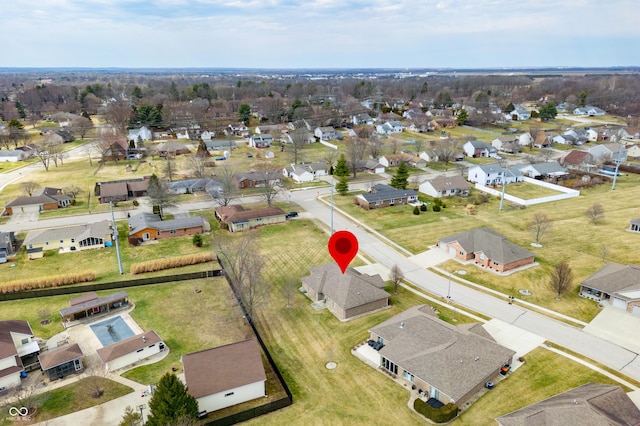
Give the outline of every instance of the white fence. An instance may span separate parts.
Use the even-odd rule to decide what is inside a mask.
[[[339,149],[338,148],[338,146],[336,145],[321,139],[320,138],[320,143],[335,150]]]
[[[540,186],[560,192],[561,194],[554,195],[532,199],[526,200],[505,193],[504,199],[513,202],[517,204],[527,206],[544,203],[579,197],[580,193],[579,191],[550,183],[526,177],[524,177],[524,182]],[[475,188],[495,196],[502,196],[502,191],[493,189],[480,184],[476,184]]]

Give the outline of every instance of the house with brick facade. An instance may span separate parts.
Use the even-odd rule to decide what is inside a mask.
[[[129,227],[129,237],[137,237],[139,241],[157,240],[195,234],[209,231],[210,227],[204,218],[197,216],[167,220],[162,220],[159,215],[147,212],[143,212],[131,216],[128,221]]]
[[[20,197],[17,198],[8,203],[5,207],[5,215],[12,215],[15,213],[23,213],[38,212],[68,207],[71,203],[72,197],[62,193],[62,189],[46,187],[35,192],[32,196]]]
[[[409,189],[398,189],[382,184],[377,184],[372,187],[370,192],[368,193],[356,195],[354,198],[354,203],[363,208],[368,210],[378,208],[388,207],[396,205],[404,205],[418,201],[418,195],[416,191]]]
[[[349,266],[343,275],[336,263],[328,263],[310,269],[310,275],[301,279],[303,292],[314,302],[322,302],[333,315],[341,321],[347,321],[389,307],[389,294],[384,290],[385,284],[380,275],[370,275],[361,273]]]
[[[534,264],[534,254],[527,250],[508,241],[505,236],[486,227],[483,227],[437,239],[438,247],[447,252],[455,258],[461,261],[472,261],[478,266],[497,272],[505,272],[526,266]]]
[[[385,321],[369,330],[369,342],[374,344],[373,349],[378,352],[369,358],[378,359],[378,368],[390,374],[409,388],[417,389],[422,397],[440,404],[453,403],[462,408],[468,402],[472,402],[488,381],[494,380],[499,376],[501,368],[506,364],[511,365],[515,352],[498,344],[480,323],[452,325],[440,320],[429,305],[417,305]]]
[[[286,220],[286,213],[281,209],[277,207],[270,207],[248,210],[240,205],[231,205],[227,206],[222,206],[215,208],[215,216],[218,221],[228,228],[229,232],[235,232],[244,231],[265,225],[284,223]]]

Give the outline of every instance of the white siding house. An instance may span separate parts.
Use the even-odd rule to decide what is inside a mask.
[[[266,392],[265,386],[266,376],[258,344],[254,338],[189,354],[183,355],[181,360],[183,364],[186,385],[190,394],[197,400],[200,411],[211,412],[265,396]]]
[[[490,164],[488,165],[479,165],[470,168],[468,172],[468,180],[474,183],[478,183],[482,185],[499,185],[505,180],[507,184],[517,182],[523,181],[523,176],[518,170],[512,169],[504,169],[500,166],[496,164]]]
[[[131,365],[164,351],[166,347],[162,340],[155,331],[151,330],[144,333],[133,336],[97,350],[97,354],[109,372],[115,371]]]

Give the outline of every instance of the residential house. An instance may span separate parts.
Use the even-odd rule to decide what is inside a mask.
[[[427,150],[420,153],[419,156],[426,162],[436,162],[440,159],[436,150],[430,149],[432,150]]]
[[[9,257],[15,254],[17,247],[17,241],[14,232],[10,231],[11,232],[0,232],[0,264],[7,263]]]
[[[4,149],[0,149],[0,162],[17,162],[22,161],[28,158],[28,154],[26,151],[15,149],[16,150]]]
[[[389,307],[389,294],[384,290],[385,284],[380,275],[370,275],[359,272],[353,268],[348,267],[343,274],[335,262],[331,262],[310,269],[310,275],[301,278],[303,292],[314,302],[322,302],[333,315],[341,321],[348,321]]]
[[[100,203],[104,204],[112,202],[115,203],[128,200],[139,197],[146,196],[147,194],[149,179],[149,175],[142,178],[138,178],[116,181],[97,182],[94,188],[94,193],[99,199]]]
[[[446,176],[442,175],[435,178],[422,182],[419,186],[419,192],[426,194],[433,197],[440,198],[452,196],[456,196],[467,197],[470,193],[471,185],[461,176]]]
[[[80,373],[84,371],[84,367],[82,359],[85,356],[77,342],[75,344],[58,347],[45,352],[38,356],[40,367],[44,374],[48,376],[49,380],[53,381],[74,373]]]
[[[485,142],[477,140],[468,141],[462,146],[463,151],[466,156],[475,158],[482,157],[488,157],[497,153],[497,149],[491,145]]]
[[[512,154],[516,154],[521,152],[521,148],[518,142],[514,140],[512,141],[507,141],[497,138],[492,141],[492,147],[496,149],[497,151]]]
[[[640,233],[640,218],[634,218],[630,220],[630,222],[628,230],[633,232],[637,232]],[[0,250],[1,250],[1,246],[0,245]],[[0,237],[1,239],[1,235],[0,233]],[[1,252],[0,251],[0,256],[1,254]]]
[[[516,105],[514,110],[509,113],[512,120],[523,121],[528,120],[532,117],[530,111],[519,105]]]
[[[129,130],[127,138],[127,141],[133,141],[137,147],[142,142],[149,141],[153,139],[153,134],[149,127],[143,125],[142,127]]]
[[[255,228],[259,226],[282,223],[286,222],[286,213],[281,209],[277,207],[269,207],[250,210],[245,210],[241,205],[231,205],[227,206],[222,206],[215,208],[215,214],[217,219],[228,228],[230,232],[237,232],[244,231]]]
[[[31,196],[17,198],[5,205],[5,214],[10,216],[16,213],[23,213],[38,212],[68,207],[71,203],[72,197],[62,193],[62,189],[46,187],[37,191]]]
[[[398,189],[382,184],[376,184],[371,189],[369,193],[361,194],[355,196],[354,199],[355,204],[367,210],[371,209],[387,207],[398,205],[404,205],[417,202],[418,198],[416,191],[409,189]]]
[[[515,168],[507,169],[502,167],[498,164],[488,164],[486,165],[479,165],[473,166],[468,169],[468,175],[467,179],[471,182],[480,184],[484,186],[491,185],[500,185],[503,183],[509,184],[510,183],[520,182],[524,180],[522,174]]]
[[[426,167],[426,160],[421,157],[414,154],[410,152],[403,152],[399,154],[390,154],[381,156],[378,161],[382,166],[387,167],[394,167],[398,166],[402,163],[405,163],[408,167],[417,168],[422,168]]]
[[[556,106],[556,108],[557,112],[564,113],[565,113],[574,109],[574,106],[566,102],[564,102]]]
[[[356,172],[368,172],[374,174],[381,174],[386,172],[386,168],[376,160],[372,159],[368,159],[364,160],[358,160],[356,163]],[[351,162],[346,162],[350,170],[351,170]]]
[[[239,189],[259,187],[272,186],[281,181],[281,175],[276,171],[263,172],[259,171],[252,171],[248,172],[236,174],[232,178],[235,184]]]
[[[196,399],[200,412],[204,414],[266,396],[266,376],[259,345],[254,338],[192,353],[182,355],[181,360],[183,366],[185,381],[189,394]]]
[[[583,297],[603,303],[605,302],[617,308],[622,309],[636,316],[640,316],[640,265],[624,265],[612,262],[609,262],[603,267],[588,277],[580,283],[579,295]]]
[[[28,249],[40,248],[44,251],[51,250],[57,250],[61,252],[71,252],[103,248],[112,244],[112,236],[111,221],[104,220],[99,222],[76,225],[65,227],[29,231],[26,236],[23,245]]]
[[[640,126],[637,126],[633,127],[624,127],[619,129],[617,134],[620,139],[633,140],[640,140]]]
[[[482,227],[438,239],[438,247],[461,261],[472,261],[478,266],[498,272],[505,272],[534,264],[534,254],[527,250],[508,241],[505,236],[486,227]]]
[[[518,426],[538,424],[543,425],[559,424],[623,426],[640,424],[640,411],[631,398],[618,386],[608,384],[588,383],[496,418],[498,426]]]
[[[636,160],[640,158],[640,143],[636,144],[630,145],[626,147],[627,151],[627,156],[632,159]]]
[[[237,149],[237,144],[235,140],[227,139],[225,140],[217,139],[215,140],[208,140],[204,141],[206,148],[210,151],[217,151],[224,150],[231,151]]]
[[[385,134],[402,133],[403,129],[403,124],[399,121],[389,121],[382,124],[376,124],[376,132],[379,134]]]
[[[517,140],[520,146],[530,146],[532,145],[534,141],[534,137],[528,132],[522,134],[517,137]]]
[[[270,148],[273,143],[273,136],[270,134],[255,134],[250,137],[249,142],[249,146],[256,148]]]
[[[34,335],[28,322],[20,320],[6,320],[0,322],[0,389],[7,389],[19,386],[21,383],[21,373],[25,371],[25,367],[32,364],[40,350],[37,342],[33,339]]]
[[[191,152],[188,147],[184,144],[180,142],[174,141],[170,141],[161,143],[156,146],[157,155],[163,158],[169,156],[173,157],[179,155],[191,154]]]
[[[207,130],[205,130],[201,133],[200,137],[202,140],[203,141],[211,141],[211,139],[215,137],[215,132]]]
[[[568,145],[572,145],[573,141],[565,136],[566,135],[562,135],[558,134],[560,135],[555,135],[551,138],[551,142],[557,144]]]
[[[324,126],[326,127],[319,127],[315,128],[314,132],[314,136],[315,136],[321,140],[334,140],[338,139],[338,135],[336,131],[333,127],[329,126]]]
[[[351,120],[354,125],[373,125],[375,121],[372,117],[365,113],[361,113],[361,114],[354,115]]]
[[[158,240],[196,234],[210,231],[209,225],[203,217],[199,216],[195,216],[183,217],[170,220],[162,220],[159,215],[147,212],[143,212],[133,215],[128,219],[129,231],[129,238],[135,237],[140,241]]]
[[[222,184],[220,180],[209,178],[200,178],[196,179],[190,179],[168,182],[167,187],[170,194],[192,194],[202,192],[206,192],[212,194],[222,191]]]
[[[109,146],[105,148],[101,158],[102,162],[111,161],[120,161],[128,158],[130,148],[128,142],[124,139],[115,139]]]
[[[297,165],[293,164],[289,167],[283,168],[283,176],[294,179],[298,183],[313,181],[316,177],[327,175],[327,171],[326,162],[321,161],[316,163],[302,163]]]
[[[547,134],[543,131],[538,131],[534,136],[533,146],[538,149],[547,148],[547,147],[551,146],[551,142]]]
[[[531,178],[539,179],[558,178],[558,177],[567,175],[570,173],[556,161],[550,161],[548,162],[514,166],[519,170],[521,174],[525,175]]]
[[[596,167],[595,161],[591,155],[587,151],[571,150],[565,157],[561,159],[560,164],[565,167],[569,169],[578,170],[583,172],[590,173],[594,171]]]
[[[601,116],[606,114],[606,112],[598,107],[588,105],[584,107],[579,107],[574,109],[573,112],[574,115],[598,116]]]
[[[616,143],[605,144],[597,145],[590,147],[588,151],[596,162],[607,162],[609,161],[616,162],[618,161],[622,163],[626,162],[628,154],[626,149],[625,149],[624,145]]]
[[[370,330],[370,340],[376,344],[378,361],[379,368],[387,372],[407,387],[417,389],[419,394],[442,404],[453,403],[460,407],[466,407],[483,388],[488,381],[496,380],[503,366],[511,364],[515,352],[496,343],[480,323],[452,325],[439,319],[429,305],[417,305],[385,321]]]
[[[244,137],[248,136],[249,130],[249,129],[244,123],[240,122],[236,122],[234,123],[230,123],[227,128],[226,132],[229,134],[237,136]],[[258,133],[260,133],[259,130]]]
[[[122,340],[101,348],[96,351],[99,358],[104,365],[106,370],[111,372],[125,368],[149,358],[162,352],[166,349],[165,343],[154,330],[151,330]]]
[[[100,314],[107,314],[116,310],[129,306],[128,294],[124,291],[119,291],[99,298],[96,292],[92,292],[70,299],[68,307],[64,308],[59,311],[61,316],[63,325],[66,327],[70,326],[72,322]]]

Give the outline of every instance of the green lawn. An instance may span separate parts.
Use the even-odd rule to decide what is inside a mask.
[[[562,194],[562,192],[541,186],[525,182],[516,182],[518,183],[507,184],[505,190],[506,194],[510,195],[526,200]]]

